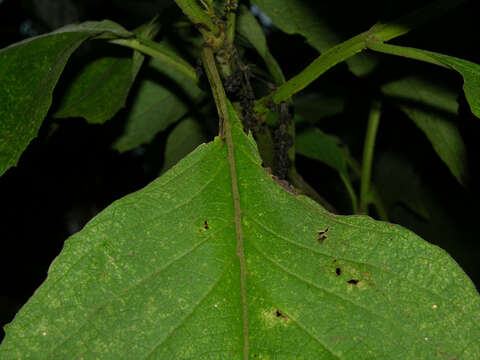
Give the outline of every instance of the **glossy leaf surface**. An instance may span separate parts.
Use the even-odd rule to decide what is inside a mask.
[[[253,139],[246,136],[230,106],[230,116],[234,118],[232,134],[233,154],[221,138],[201,146],[169,171],[145,188],[114,203],[89,222],[82,231],[68,239],[62,253],[51,266],[47,280],[6,328],[6,337],[0,348],[0,359],[13,359],[33,357],[45,359],[83,358],[120,359],[344,359],[377,358],[420,359],[445,357],[469,359],[479,358],[480,301],[473,284],[453,260],[443,251],[401,227],[360,216],[334,216],[307,198],[294,195],[277,184],[263,168]],[[237,178],[230,177],[235,166]]]
[[[93,37],[112,38],[132,36],[133,35],[116,23],[107,20],[100,22],[87,22],[76,25],[68,25],[54,32],[20,42],[0,50],[0,81],[5,85],[0,88],[0,176],[9,168],[16,165],[20,156],[33,138],[35,138],[52,102],[52,92],[71,54],[86,40]]]

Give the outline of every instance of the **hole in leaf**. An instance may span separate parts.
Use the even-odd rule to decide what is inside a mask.
[[[348,280],[347,283],[353,285],[357,285],[359,282],[359,280],[357,279],[350,279],[352,280]]]
[[[340,276],[341,274],[341,268],[337,267],[335,270],[337,276]]]
[[[207,230],[209,229],[208,221],[206,219],[204,222],[204,229]]]
[[[275,316],[278,317],[285,319],[286,317],[280,310],[276,310],[275,312]]]
[[[330,228],[330,226],[326,226],[328,227],[323,230],[319,231],[317,231],[318,237],[318,242],[323,243],[328,237],[327,233],[329,232]]]

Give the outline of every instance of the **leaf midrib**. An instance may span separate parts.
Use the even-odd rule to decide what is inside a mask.
[[[231,106],[224,114],[229,117],[224,120],[225,134],[227,149],[227,157],[230,170],[232,189],[232,194],[234,209],[234,219],[237,244],[236,256],[238,257],[240,268],[240,279],[243,314],[243,333],[244,339],[243,354],[244,360],[248,360],[249,355],[248,336],[247,310],[246,289],[246,269],[244,248],[243,239],[243,231],[241,222],[242,212],[240,204],[240,196],[239,192],[234,149],[234,144],[232,134],[232,125],[230,117]]]

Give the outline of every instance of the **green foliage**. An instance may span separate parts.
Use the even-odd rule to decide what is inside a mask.
[[[478,117],[480,117],[480,101],[478,95],[480,88],[480,66],[471,62],[462,59],[435,53],[428,53],[428,55],[443,64],[451,68],[461,74],[464,80],[464,89],[466,97],[470,105],[472,112]]]
[[[299,34],[305,37],[310,45],[320,52],[324,52],[335,45],[341,42],[342,38],[339,35],[338,29],[332,29],[332,18],[339,19],[344,9],[338,9],[330,3],[322,5],[320,9],[313,7],[306,1],[276,0],[278,1],[260,0],[254,0],[253,2],[272,19],[273,23],[283,31],[290,34]],[[372,71],[375,66],[375,60],[372,55],[365,54],[361,54],[348,60],[347,62],[352,72],[359,76],[367,74]]]
[[[408,230],[364,217],[334,216],[306,197],[292,195],[280,187],[263,169],[253,138],[246,136],[234,112],[229,110],[233,121],[232,139],[235,145],[234,164],[236,168],[241,215],[234,210],[229,153],[221,138],[199,147],[171,170],[145,188],[114,203],[97,216],[81,231],[68,240],[61,256],[53,263],[47,280],[7,328],[7,336],[0,350],[3,359],[34,356],[38,354],[51,359],[82,355],[87,358],[119,359],[124,357],[165,359],[198,358],[214,352],[218,358],[243,358],[268,357],[279,352],[291,357],[356,359],[368,351],[372,357],[387,358],[396,352],[406,358],[430,358],[444,353],[461,354],[468,358],[479,351],[471,343],[480,336],[478,295],[470,281],[446,253],[426,243]],[[236,229],[236,222],[241,224],[241,234]]]
[[[195,149],[199,145],[207,141],[206,137],[199,123],[192,118],[186,118],[180,121],[170,133],[167,139],[166,144],[163,168],[165,170],[169,169]]]
[[[395,102],[415,123],[425,134],[432,144],[435,150],[448,167],[459,182],[465,183],[467,179],[467,156],[465,146],[459,131],[454,121],[457,111],[456,94],[450,90],[420,78],[416,78],[410,77],[387,84],[383,86],[382,90],[385,94],[395,97]]]
[[[264,35],[261,26],[251,12],[244,6],[240,6],[237,24],[237,30],[239,35],[245,37],[255,49],[263,59],[270,73],[277,84],[285,83],[285,79],[282,71],[279,65],[271,53],[269,49]]]
[[[51,104],[53,90],[71,54],[86,40],[97,37],[107,38],[116,37],[128,37],[132,34],[110,20],[102,22],[89,22],[77,25],[70,25],[51,33],[24,41],[13,45],[0,51],[0,79],[9,86],[3,86],[0,90],[0,102],[2,106],[0,110],[0,116],[2,120],[0,127],[0,176],[9,168],[16,165],[20,156],[33,138],[35,138]]]
[[[87,64],[69,85],[61,102],[55,114],[57,118],[82,117],[91,123],[103,123],[113,117],[118,110],[125,106],[127,97],[144,60],[144,56],[140,52],[135,51],[132,58],[128,57],[101,57]],[[148,39],[154,37],[158,31],[158,26],[153,22],[134,32]]]
[[[365,216],[373,203],[376,217],[387,219],[388,206],[400,200],[425,218],[429,213],[418,195],[420,184],[412,185],[413,166],[390,160],[378,178],[387,179],[389,170],[405,172],[387,196],[375,186],[374,153],[377,134],[381,134],[386,102],[405,113],[425,134],[435,150],[459,182],[467,183],[466,146],[454,121],[458,114],[455,92],[418,76],[376,81],[364,77],[368,85],[365,95],[328,85],[319,90],[295,95],[337,64],[346,61],[354,74],[363,76],[377,71],[383,58],[361,53],[367,49],[407,57],[453,69],[463,75],[465,95],[474,115],[480,116],[479,66],[465,60],[426,51],[382,43],[407,32],[425,21],[425,15],[437,16],[452,7],[442,0],[391,23],[367,24],[371,29],[340,43],[345,36],[329,23],[328,6],[299,1],[254,1],[285,33],[302,35],[321,55],[287,82],[258,20],[239,1],[175,0],[186,17],[179,17],[157,42],[158,23],[154,20],[131,32],[108,20],[72,25],[0,50],[0,120],[0,175],[16,164],[21,154],[36,135],[52,103],[52,94],[70,56],[85,40],[96,39],[107,45],[134,48],[132,57],[103,56],[88,63],[66,86],[53,115],[57,118],[81,117],[92,123],[103,124],[128,104],[121,117],[123,127],[110,144],[122,153],[159,139],[165,141],[161,176],[142,189],[116,200],[65,241],[61,254],[53,261],[46,280],[5,329],[6,335],[0,347],[0,359],[42,358],[161,359],[351,359],[368,358],[389,359],[480,358],[480,299],[473,283],[448,253],[405,228]],[[330,166],[351,204],[350,216],[332,213],[322,184],[309,184],[297,171],[294,152]],[[365,139],[348,146],[340,131],[345,117],[368,120]],[[194,44],[189,33],[177,30],[189,20],[202,35],[205,43],[193,49],[181,49],[182,44]],[[184,56],[201,53],[204,74],[199,74]],[[252,49],[262,64],[246,65]],[[360,99],[367,104],[370,110],[350,106]],[[339,135],[323,128],[338,123]],[[332,16],[342,15],[337,5]],[[218,120],[218,130],[208,119]],[[363,156],[356,153],[363,143]],[[158,164],[163,155],[155,154]],[[297,100],[298,112],[292,115]]]
[[[347,153],[345,148],[343,148],[339,138],[325,133],[316,127],[311,129],[308,129],[296,135],[295,143],[296,147],[295,149],[297,153],[318,161],[322,162],[332,167],[337,171],[345,186],[351,199],[353,212],[356,213],[357,209],[357,197],[350,179],[347,164],[348,153]]]
[[[146,78],[142,79],[136,94],[134,95],[133,104],[127,115],[125,130],[122,135],[117,138],[113,147],[120,151],[125,151],[133,149],[142,144],[150,142],[158,132],[164,130],[170,125],[176,122],[186,114],[191,104],[197,105],[204,96],[204,94],[192,80],[168,64],[156,59],[151,59],[151,61],[146,69],[147,73],[157,79]],[[164,85],[167,81],[164,80],[173,81],[174,85]]]
[[[478,93],[480,89],[480,65],[461,59],[429,51],[414,48],[404,47],[394,45],[379,43],[367,40],[367,45],[370,49],[395,55],[407,57],[431,63],[452,69],[459,73],[463,77],[464,83],[464,89],[465,95],[473,113],[478,117],[480,117],[480,102],[478,99]]]

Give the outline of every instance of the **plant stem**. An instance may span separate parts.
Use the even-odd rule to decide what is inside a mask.
[[[371,172],[373,155],[375,143],[381,112],[381,106],[379,101],[374,100],[370,111],[367,128],[366,136],[364,145],[362,165],[360,196],[360,203],[359,212],[362,214],[368,214],[369,192],[371,177]]]
[[[240,204],[240,196],[239,192],[233,141],[232,132],[232,125],[227,104],[227,99],[223,85],[216,64],[213,52],[211,48],[205,46],[202,50],[202,60],[213,94],[217,107],[220,118],[220,123],[223,123],[223,134],[221,133],[226,142],[232,187],[232,193],[234,209],[234,219],[236,232],[237,244],[236,255],[239,261],[241,277],[241,289],[243,313],[243,331],[244,339],[243,356],[244,360],[248,360],[249,345],[248,340],[246,285],[246,265],[243,241],[242,216],[242,212]]]
[[[371,197],[369,197],[369,202],[374,204],[380,219],[384,221],[389,221],[388,214],[382,199],[374,183],[370,183],[369,185]],[[348,154],[346,158],[348,165],[353,171],[357,176],[361,177],[362,171],[360,164],[356,161],[357,160]],[[355,214],[360,214],[357,206],[357,211],[355,211]]]
[[[373,203],[377,212],[379,219],[385,221],[389,221],[388,214],[381,198],[378,192],[375,187],[371,186],[370,193],[370,202]]]
[[[201,54],[202,58],[203,65],[208,79],[211,86],[214,99],[219,116],[219,136],[225,137],[223,126],[224,126],[225,122],[228,122],[229,117],[226,102],[226,95],[221,78],[216,65],[214,55],[212,49],[208,47],[204,47]]]
[[[352,210],[353,214],[357,214],[358,210],[357,194],[356,194],[354,189],[350,181],[344,174],[340,173],[339,174],[339,175],[346,188],[348,194],[350,198],[352,205]]]
[[[137,36],[136,38],[122,39],[117,39],[109,40],[110,43],[127,47],[134,49],[151,56],[173,67],[182,73],[196,83],[198,82],[198,78],[195,69],[188,63],[166,47],[154,41],[142,38]]]
[[[227,0],[226,8],[227,7],[228,7],[228,11],[226,25],[226,37],[227,43],[232,44],[234,43],[234,39],[236,30],[236,11],[238,7],[238,0]]]
[[[432,20],[446,14],[453,9],[461,4],[466,2],[468,0],[436,0],[438,1],[433,1],[423,7],[418,9],[395,20],[388,23],[377,23],[371,30],[371,35],[379,41],[387,41],[409,32],[409,31],[419,27]]]
[[[278,104],[288,99],[296,93],[300,91],[333,66],[345,60],[366,48],[364,39],[367,33],[362,33],[338,45],[331,48],[325,52],[316,59],[301,72],[280,86],[273,92],[269,95],[256,101],[255,109],[257,113],[263,113],[267,110],[267,106],[273,101],[274,104]]]
[[[403,57],[417,60],[429,63],[440,66],[445,68],[452,69],[448,66],[428,55],[428,52],[424,50],[420,50],[413,48],[387,44],[380,42],[372,40],[367,40],[366,44],[369,49],[386,54],[395,55]]]
[[[378,23],[368,30],[333,47],[324,52],[301,72],[280,86],[272,93],[256,101],[255,107],[255,111],[260,114],[266,112],[270,103],[278,104],[286,100],[303,89],[332,67],[339,63],[344,61],[367,48],[367,43],[387,41],[402,35],[432,19],[441,15],[464,2],[466,0],[438,0],[397,20],[387,24]]]
[[[220,30],[218,26],[214,25],[212,18],[199,4],[196,0],[175,0],[176,3],[190,20],[197,28],[202,34],[205,39],[218,36]],[[209,2],[209,9],[211,6],[211,2]]]

